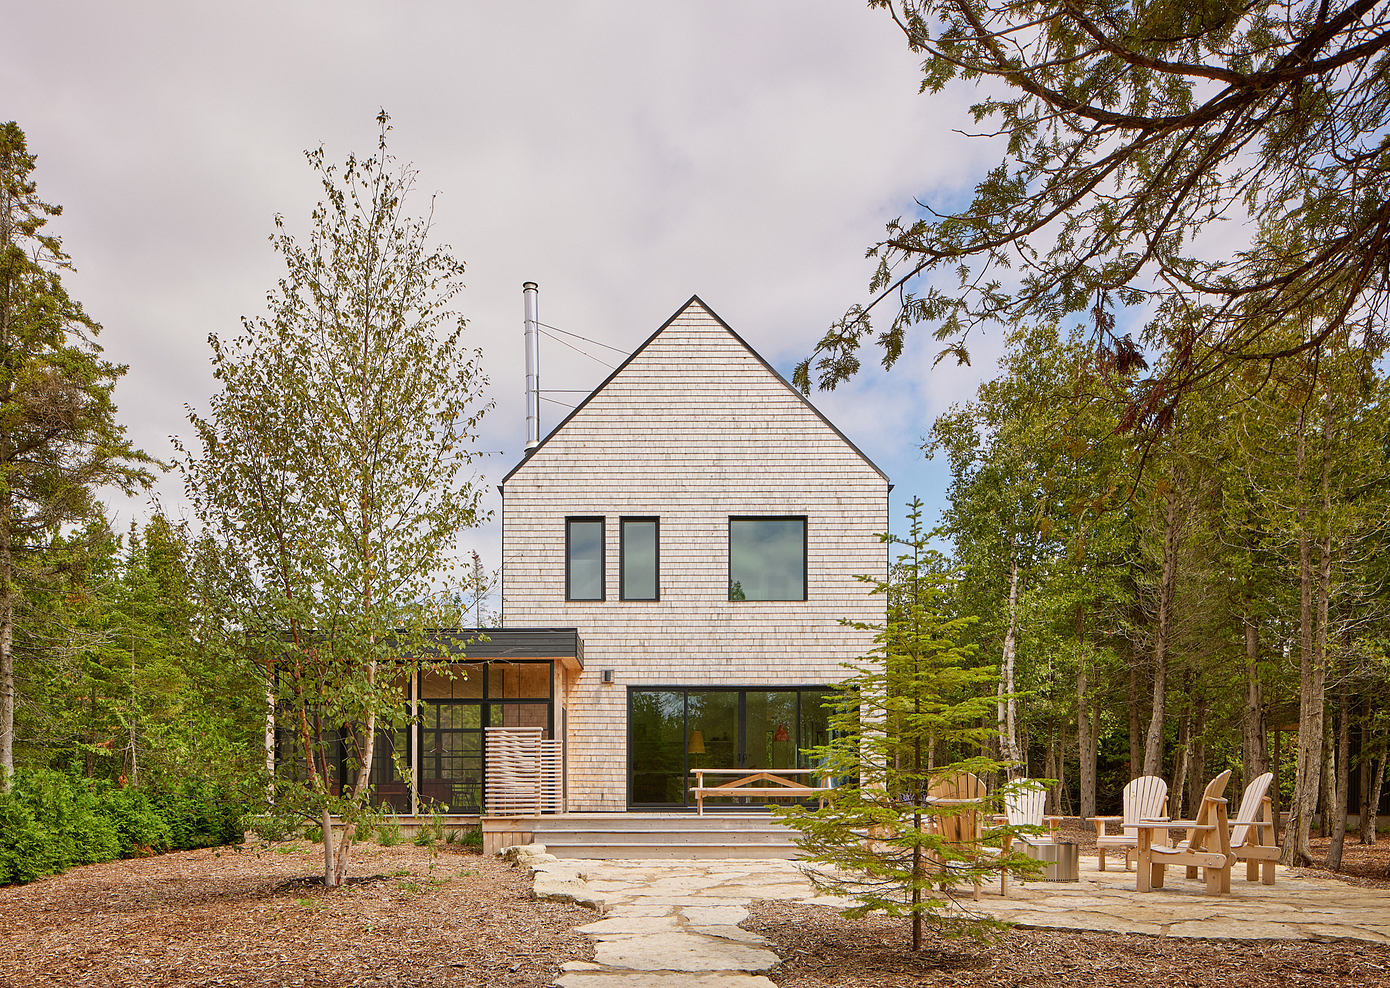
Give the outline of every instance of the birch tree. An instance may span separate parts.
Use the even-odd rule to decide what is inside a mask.
[[[387,152],[388,115],[381,112],[375,153],[330,165],[321,147],[305,153],[324,190],[304,240],[297,239],[278,215],[271,242],[286,270],[268,296],[268,312],[244,322],[233,340],[210,337],[216,378],[221,386],[208,415],[190,414],[198,447],[181,458],[189,491],[203,521],[238,555],[227,595],[232,625],[246,633],[245,649],[266,671],[282,747],[274,794],[281,809],[299,813],[322,827],[325,883],[338,886],[345,878],[356,829],[370,801],[370,775],[380,732],[403,725],[406,677],[430,657],[420,649],[461,531],[483,520],[472,444],[488,403],[479,350],[465,345],[465,322],[450,308],[461,288],[462,264],[431,238],[432,207],[416,216],[406,208],[417,173]]]

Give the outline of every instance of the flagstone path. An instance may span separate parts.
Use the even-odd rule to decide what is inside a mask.
[[[548,855],[531,853],[520,860],[533,869],[536,897],[589,904],[604,917],[579,929],[596,940],[593,962],[567,962],[557,983],[564,988],[645,988],[676,983],[692,988],[774,988],[766,974],[780,962],[760,935],[739,928],[751,900],[770,899],[836,906],[844,902],[817,893],[791,860],[556,861]],[[1184,880],[1181,869],[1170,870],[1166,889],[1142,894],[1134,890],[1134,872],[1096,870],[1094,860],[1083,860],[1080,883],[1016,883],[1006,898],[986,888],[978,901],[965,900],[965,906],[1027,928],[1126,932],[1192,938],[1305,940],[1348,939],[1390,944],[1390,891],[1355,887],[1340,882],[1292,875],[1279,868],[1274,887],[1245,882],[1243,866],[1233,875],[1231,896],[1208,897],[1201,882]]]

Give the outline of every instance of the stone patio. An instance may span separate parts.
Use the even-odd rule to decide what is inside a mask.
[[[598,909],[604,917],[579,929],[596,939],[595,961],[563,964],[562,988],[637,988],[678,983],[696,988],[773,988],[765,974],[779,962],[760,936],[739,928],[749,902],[760,898],[838,906],[841,901],[818,894],[791,860],[557,861],[534,844],[535,852],[521,854],[520,863],[534,868],[536,897],[580,902]],[[1135,890],[1135,873],[1118,870],[1099,872],[1093,859],[1083,859],[1079,883],[1014,883],[1007,898],[999,894],[997,884],[963,905],[1024,927],[1124,932],[1188,938],[1313,940],[1348,939],[1390,944],[1390,891],[1353,887],[1340,882],[1291,875],[1279,868],[1274,887],[1244,881],[1244,868],[1237,869],[1229,896],[1206,896],[1202,882],[1185,880],[1182,869],[1169,869],[1166,889],[1142,894]]]

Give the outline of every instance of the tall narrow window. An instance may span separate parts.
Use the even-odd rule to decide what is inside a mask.
[[[620,522],[620,599],[630,601],[653,601],[659,599],[659,523],[657,518],[623,518]]]
[[[731,517],[729,521],[729,600],[734,601],[782,601],[807,599],[807,525],[805,517]]]
[[[597,601],[605,599],[604,558],[604,518],[566,518],[566,599],[574,601]]]

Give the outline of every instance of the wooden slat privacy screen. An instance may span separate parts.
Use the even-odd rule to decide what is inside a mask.
[[[541,728],[500,728],[486,728],[486,774],[485,803],[487,815],[498,816],[536,815],[543,813],[559,813],[563,810],[562,741],[543,739]]]

